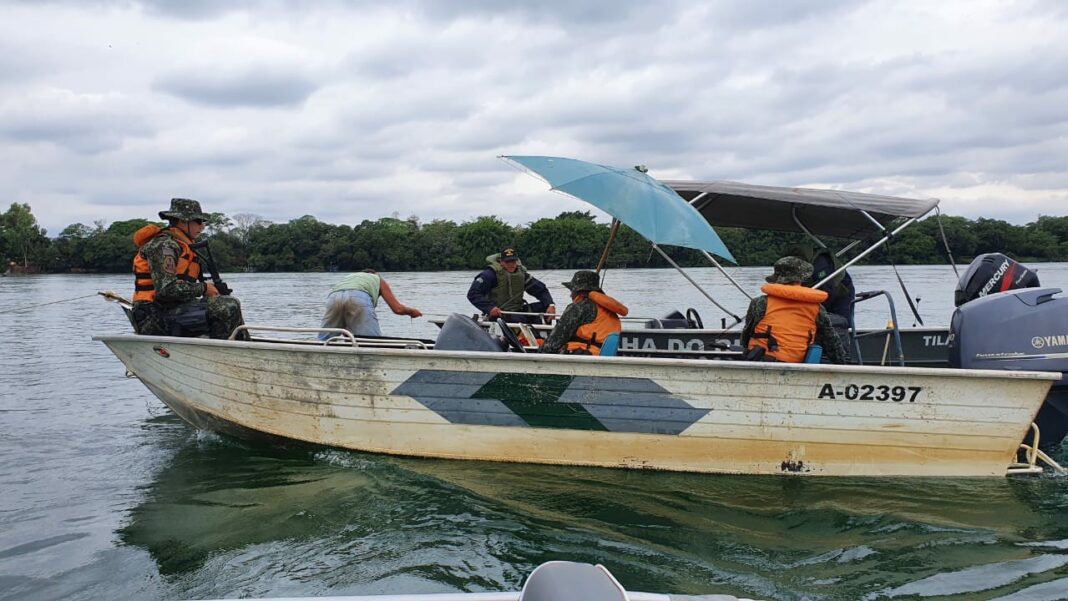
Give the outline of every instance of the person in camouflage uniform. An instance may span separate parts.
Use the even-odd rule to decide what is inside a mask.
[[[761,289],[765,294],[753,299],[748,308],[741,336],[741,344],[748,349],[747,359],[789,362],[801,362],[809,344],[814,343],[823,346],[823,356],[829,363],[845,363],[846,353],[832,325],[827,311],[819,304],[828,297],[826,292],[805,287],[800,284],[812,275],[812,264],[794,256],[780,258],[774,265],[772,275],[766,278],[767,283]]]
[[[213,283],[204,281],[199,255],[191,246],[204,228],[207,217],[196,200],[176,198],[171,200],[170,210],[160,212],[159,216],[170,224],[165,229],[150,223],[132,236],[139,249],[133,260],[136,283],[132,313],[137,334],[148,335],[198,336],[207,333],[211,338],[226,339],[236,327],[243,324],[240,302],[235,298],[222,295]],[[242,332],[241,339],[247,339],[247,333]]]
[[[629,313],[626,306],[603,292],[597,273],[593,271],[582,270],[575,273],[571,281],[562,283],[571,291],[572,302],[559,317],[558,321],[539,350],[542,353],[559,353],[599,355],[601,344],[609,334],[621,332],[620,316],[625,316]]]

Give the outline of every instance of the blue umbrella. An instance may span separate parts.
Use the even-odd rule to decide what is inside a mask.
[[[539,156],[503,156],[543,179],[555,190],[567,193],[604,211],[639,233],[652,243],[678,246],[710,252],[737,264],[737,262],[713,229],[699,213],[673,190],[636,168],[621,169],[568,158]]]

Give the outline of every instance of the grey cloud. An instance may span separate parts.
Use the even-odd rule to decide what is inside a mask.
[[[494,0],[400,0],[390,4],[391,9],[417,15],[427,20],[445,22],[474,17],[497,18],[506,15],[535,21],[568,24],[601,26],[626,20],[638,11],[662,18],[674,12],[675,2],[661,2],[653,9],[648,2],[637,0],[592,0],[581,2],[570,0],[547,0],[536,3],[504,3]],[[274,12],[300,14],[310,10],[308,4],[294,0],[235,0],[224,2],[209,0],[141,0],[137,2],[119,2],[119,4],[140,4],[150,14],[184,20],[208,20],[233,12]],[[381,9],[384,4],[373,0],[328,0],[315,3],[318,9],[334,10],[343,13],[359,14]]]
[[[228,0],[224,2],[220,2],[213,0],[143,0],[130,3],[144,6],[145,13],[183,20],[195,21],[212,19],[228,13],[244,10],[252,10],[279,4],[272,2],[263,2],[251,0]]]
[[[79,154],[95,154],[118,149],[127,139],[150,136],[154,131],[148,120],[121,100],[106,100],[87,102],[73,94],[51,94],[43,96],[32,96],[10,100],[0,108],[0,135],[17,143],[50,143]]]
[[[765,28],[784,24],[793,25],[814,20],[828,21],[845,13],[851,12],[866,4],[867,0],[822,0],[810,2],[805,1],[772,3],[758,2],[721,2],[711,4],[708,10],[712,20],[722,28]]]
[[[253,66],[249,65],[235,73],[212,68],[207,66],[203,69],[186,69],[163,75],[153,81],[152,88],[198,104],[223,107],[249,106],[254,107],[275,107],[299,104],[307,99],[320,86],[312,78],[295,70],[271,66]]]
[[[1029,4],[1025,4],[1021,13],[1028,16],[1037,16],[1043,18],[1056,18],[1068,20],[1068,4],[1060,0],[1032,0]],[[1017,9],[1014,5],[1013,10]]]
[[[525,19],[586,26],[593,25],[599,27],[609,26],[630,18],[637,12],[654,16],[655,23],[671,17],[680,2],[662,2],[653,7],[650,3],[639,0],[593,0],[578,2],[571,0],[549,0],[533,3],[514,2],[504,3],[494,0],[426,0],[405,3],[430,18],[441,19],[453,19],[478,15],[496,18],[503,14],[511,14]]]

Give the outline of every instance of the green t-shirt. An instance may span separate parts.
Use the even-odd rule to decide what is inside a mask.
[[[349,274],[332,288],[331,292],[350,290],[362,291],[368,294],[372,300],[374,306],[376,307],[380,296],[380,282],[381,280],[380,275],[362,272]]]

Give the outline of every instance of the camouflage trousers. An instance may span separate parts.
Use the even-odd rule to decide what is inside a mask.
[[[229,296],[219,296],[210,298],[193,300],[176,306],[165,307],[153,302],[134,303],[133,316],[136,332],[143,335],[180,336],[197,336],[205,334],[214,339],[227,339],[233,330],[244,323],[239,300]],[[238,339],[247,340],[247,333],[241,333]],[[190,321],[200,321],[199,325],[190,323]]]

